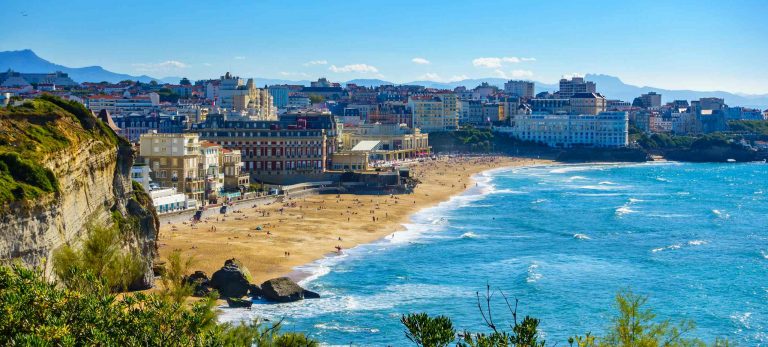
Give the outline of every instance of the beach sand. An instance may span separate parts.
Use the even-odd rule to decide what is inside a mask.
[[[264,206],[253,207],[247,204],[235,208],[236,213],[211,217],[193,227],[190,223],[161,224],[158,244],[161,258],[165,258],[173,250],[179,249],[184,256],[194,258],[194,264],[190,270],[201,270],[210,275],[221,267],[226,259],[233,258],[239,259],[249,270],[255,283],[259,284],[265,280],[290,274],[295,267],[313,262],[337,251],[336,247],[347,249],[360,244],[370,243],[401,230],[412,214],[419,210],[442,202],[474,185],[471,178],[473,174],[494,168],[552,163],[546,160],[502,157],[489,158],[444,158],[413,164],[411,168],[411,175],[421,181],[412,194],[398,195],[354,195],[350,194],[310,195]]]

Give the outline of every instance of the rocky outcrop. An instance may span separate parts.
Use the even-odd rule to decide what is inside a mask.
[[[208,276],[202,271],[196,271],[189,276],[187,276],[183,279],[184,283],[193,286],[193,296],[198,297],[203,297],[208,295],[212,290]]]
[[[123,236],[124,247],[142,255],[145,267],[144,276],[132,285],[131,289],[151,288],[153,280],[152,264],[157,252],[156,242],[159,224],[155,210],[146,194],[131,183],[130,172],[135,154],[130,145],[78,104],[50,97],[34,100],[29,109],[20,111],[7,110],[0,114],[0,128],[10,130],[0,134],[0,152],[14,153],[29,162],[49,170],[57,186],[55,192],[36,195],[34,199],[29,198],[28,192],[36,193],[34,186],[18,184],[27,190],[27,195],[19,194],[11,200],[0,198],[0,258],[6,262],[16,258],[31,266],[43,266],[46,273],[50,275],[52,271],[50,261],[53,251],[64,244],[77,245],[86,234],[86,224],[91,223],[109,225],[115,222],[116,216],[136,223],[138,227],[131,233]]]
[[[248,273],[236,259],[230,259],[225,261],[225,263],[223,267],[212,275],[210,282],[211,287],[217,290],[221,298],[240,298],[248,294],[250,286]]]
[[[265,281],[261,286],[261,291],[264,298],[271,301],[280,302],[290,302],[312,298],[320,298],[319,294],[304,289],[287,277],[281,277]]]

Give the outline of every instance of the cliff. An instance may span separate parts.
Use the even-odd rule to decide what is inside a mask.
[[[130,171],[134,158],[134,153],[130,145],[119,137],[81,105],[49,96],[44,96],[19,106],[0,109],[0,207],[0,260],[20,259],[24,264],[43,267],[47,274],[51,273],[50,259],[53,251],[63,244],[77,245],[85,234],[87,223],[109,224],[128,221],[135,225],[131,232],[123,233],[123,247],[138,252],[144,260],[145,269],[143,278],[132,285],[132,289],[149,288],[152,284],[152,263],[157,251],[156,243],[159,221],[149,198],[139,185],[134,187],[130,178]]]

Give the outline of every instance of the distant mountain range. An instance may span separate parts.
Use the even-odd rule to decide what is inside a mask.
[[[723,98],[727,104],[734,106],[754,107],[763,109],[768,108],[768,94],[756,95],[738,94],[722,91],[671,90],[645,86],[641,87],[627,84],[621,81],[618,77],[599,74],[588,74],[585,79],[596,82],[598,91],[610,99],[618,99],[631,102],[634,98],[644,93],[655,92],[661,94],[664,102],[681,99],[686,100],[693,100],[705,97],[714,97]],[[113,83],[128,79],[149,82],[153,80],[164,83],[178,83],[181,77],[173,77],[157,78],[144,75],[136,76],[108,71],[99,66],[72,68],[50,62],[36,55],[31,49],[16,51],[6,51],[0,52],[0,71],[11,69],[18,72],[41,73],[60,71],[68,73],[71,78],[78,82],[94,82],[107,81]],[[449,82],[421,81],[415,81],[401,84],[408,85],[420,85],[431,88],[452,89],[458,86],[465,86],[470,89],[484,82],[502,88],[507,79],[497,78],[481,78]],[[279,84],[287,84],[310,85],[310,80],[293,80],[258,78],[254,78],[256,86]],[[342,84],[352,83],[363,86],[395,85],[395,83],[378,79],[354,79]],[[558,90],[558,85],[536,82],[536,92],[547,91],[552,92]]]

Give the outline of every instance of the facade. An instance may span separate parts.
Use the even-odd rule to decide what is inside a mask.
[[[485,103],[482,107],[482,119],[485,124],[502,122],[506,120],[506,116],[504,112],[504,108],[503,104],[497,103]]]
[[[348,151],[364,141],[376,141],[380,143],[376,151],[381,160],[390,161],[409,159],[429,155],[430,149],[427,133],[423,133],[418,129],[411,129],[404,125],[392,124],[383,124],[375,123],[373,124],[364,124],[356,128],[346,129],[341,136],[343,150]]]
[[[554,98],[536,98],[529,101],[531,107],[531,111],[535,113],[543,113],[550,114],[567,113],[571,111],[570,104],[570,99]]]
[[[288,105],[288,99],[290,90],[287,86],[276,85],[272,86],[269,86],[268,89],[269,92],[272,97],[274,106],[279,109],[285,109]]]
[[[518,80],[510,80],[504,84],[504,89],[505,93],[509,95],[514,96],[521,98],[532,99],[535,94],[535,86],[534,82]]]
[[[274,121],[228,120],[225,115],[212,114],[207,117],[205,122],[194,125],[193,130],[198,132],[203,139],[221,145],[224,149],[239,150],[244,164],[243,169],[255,181],[279,184],[289,184],[310,181],[319,179],[330,163],[331,154],[335,153],[337,146],[337,127],[333,116],[322,114],[287,114]]]
[[[268,90],[256,88],[253,79],[249,79],[244,84],[244,80],[227,72],[225,75],[220,77],[218,87],[218,92],[219,106],[230,110],[236,113],[240,113],[254,120],[275,120],[277,117],[277,112],[273,102],[273,98]]]
[[[589,81],[585,81],[583,77],[574,77],[571,79],[561,79],[559,82],[559,89],[558,93],[560,98],[569,98],[577,93],[596,93],[596,86],[594,82]]]
[[[600,113],[606,111],[606,99],[600,93],[576,93],[571,96],[569,104],[570,104],[570,114],[584,114],[595,115]]]
[[[412,122],[414,128],[418,128],[425,132],[446,131],[452,131],[457,129],[460,112],[461,104],[456,94],[450,93],[440,93],[421,96],[410,96],[408,104],[412,112]]]
[[[133,143],[138,143],[141,135],[153,131],[160,133],[182,133],[186,127],[185,117],[166,115],[162,114],[158,116],[143,114],[131,113],[133,114],[112,117],[113,121],[118,128],[116,132]]]
[[[461,109],[461,116],[459,120],[459,125],[480,125],[484,123],[483,110],[483,105],[482,101],[478,100],[463,100]]]
[[[226,192],[245,191],[250,183],[250,175],[242,169],[244,165],[241,159],[241,152],[238,150],[234,150],[224,149],[221,153],[221,162],[223,177],[223,190]]]
[[[643,94],[639,97],[635,98],[632,106],[637,107],[648,109],[651,108],[659,108],[661,105],[661,94],[653,92],[648,92],[650,93]]]
[[[159,104],[159,96],[155,93],[151,93],[152,95],[142,95],[130,97],[126,97],[110,95],[94,95],[86,97],[85,104],[87,108],[96,113],[106,109],[111,115],[136,113],[139,114],[148,114],[156,110]]]
[[[152,181],[162,187],[170,187],[187,195],[189,199],[199,202],[204,201],[205,185],[205,179],[199,175],[200,159],[200,142],[197,134],[170,134],[148,133],[140,136],[140,149],[139,154],[144,163],[150,167]]]
[[[547,115],[537,114],[516,116],[515,126],[498,128],[499,131],[507,133],[511,136],[521,140],[545,143],[551,147],[560,147],[567,148],[577,146],[615,148],[628,146],[628,114],[624,112],[603,112],[597,115]]]

